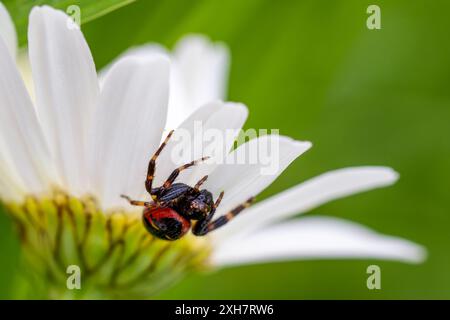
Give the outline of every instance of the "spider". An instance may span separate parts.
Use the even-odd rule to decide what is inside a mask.
[[[120,196],[125,199],[132,205],[145,207],[143,211],[143,223],[148,232],[157,237],[166,240],[177,240],[186,234],[190,230],[193,220],[192,233],[197,236],[203,236],[214,230],[224,225],[236,216],[253,202],[254,198],[253,196],[226,214],[212,221],[215,213],[224,195],[223,190],[215,202],[214,202],[212,193],[205,189],[200,189],[201,185],[208,179],[207,175],[202,178],[192,187],[183,183],[174,183],[180,172],[208,159],[210,157],[204,157],[181,166],[175,169],[169,176],[162,186],[153,188],[152,184],[155,172],[157,158],[168,142],[174,131],[172,129],[163,142],[156,151],[149,162],[145,187],[147,191],[151,196],[152,202],[133,200],[129,197],[125,195]]]

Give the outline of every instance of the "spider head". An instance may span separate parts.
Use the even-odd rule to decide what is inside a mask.
[[[210,213],[213,207],[213,199],[212,195],[209,191],[205,190],[201,190],[199,193],[192,197],[191,197],[186,201],[184,210],[182,211],[191,219],[198,220],[203,218],[209,213]]]

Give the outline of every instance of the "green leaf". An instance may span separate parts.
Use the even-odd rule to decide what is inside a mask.
[[[66,11],[71,6],[78,6],[80,9],[80,20],[81,24],[86,23],[133,2],[136,0],[97,0],[95,1],[89,0],[11,0],[4,0],[3,2],[11,15],[15,23],[18,35],[19,46],[26,45],[28,20],[29,13],[34,6],[47,5]]]

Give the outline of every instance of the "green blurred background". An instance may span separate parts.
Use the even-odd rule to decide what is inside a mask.
[[[305,261],[238,267],[201,275],[192,275],[176,286],[162,293],[158,298],[206,299],[225,298],[277,298],[281,299],[326,298],[450,298],[450,206],[449,202],[450,180],[450,36],[449,1],[392,0],[388,1],[272,0],[229,0],[225,1],[193,0],[189,1],[171,0],[156,1],[140,0],[82,25],[98,67],[102,67],[128,47],[152,41],[171,47],[185,33],[203,33],[228,44],[232,54],[229,100],[245,102],[251,110],[246,128],[279,128],[282,134],[314,142],[314,147],[291,166],[259,199],[269,196],[325,171],[352,165],[389,165],[401,173],[401,179],[395,186],[366,193],[330,203],[309,213],[340,217],[361,223],[383,233],[401,236],[427,246],[430,258],[423,264],[416,265],[379,261],[345,261],[341,260]],[[10,223],[0,214],[0,275],[1,299],[13,295],[10,275],[17,262],[17,243]],[[382,290],[369,291],[366,286],[366,267],[374,262],[382,268]],[[367,30],[367,6],[374,3],[381,7],[382,30]],[[78,1],[62,1],[64,7]],[[36,3],[51,3],[56,1],[32,1]],[[12,11],[14,4],[4,1]]]

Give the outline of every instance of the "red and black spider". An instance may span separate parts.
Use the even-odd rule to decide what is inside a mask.
[[[174,183],[180,172],[195,165],[209,157],[206,157],[193,161],[175,169],[170,175],[161,187],[152,188],[152,182],[154,177],[156,160],[159,155],[171,137],[174,131],[172,130],[150,160],[145,185],[147,191],[151,195],[153,202],[131,200],[128,196],[120,195],[124,198],[132,205],[145,207],[143,214],[143,223],[147,230],[153,235],[159,238],[167,240],[175,240],[180,238],[188,232],[191,227],[191,219],[195,222],[192,228],[192,233],[197,236],[202,236],[224,225],[233,218],[250,205],[254,198],[252,197],[226,214],[212,221],[215,212],[223,197],[224,191],[219,195],[218,199],[214,202],[212,193],[205,189],[200,190],[200,186],[207,180],[208,176],[205,176],[197,182],[194,187],[181,183]]]

